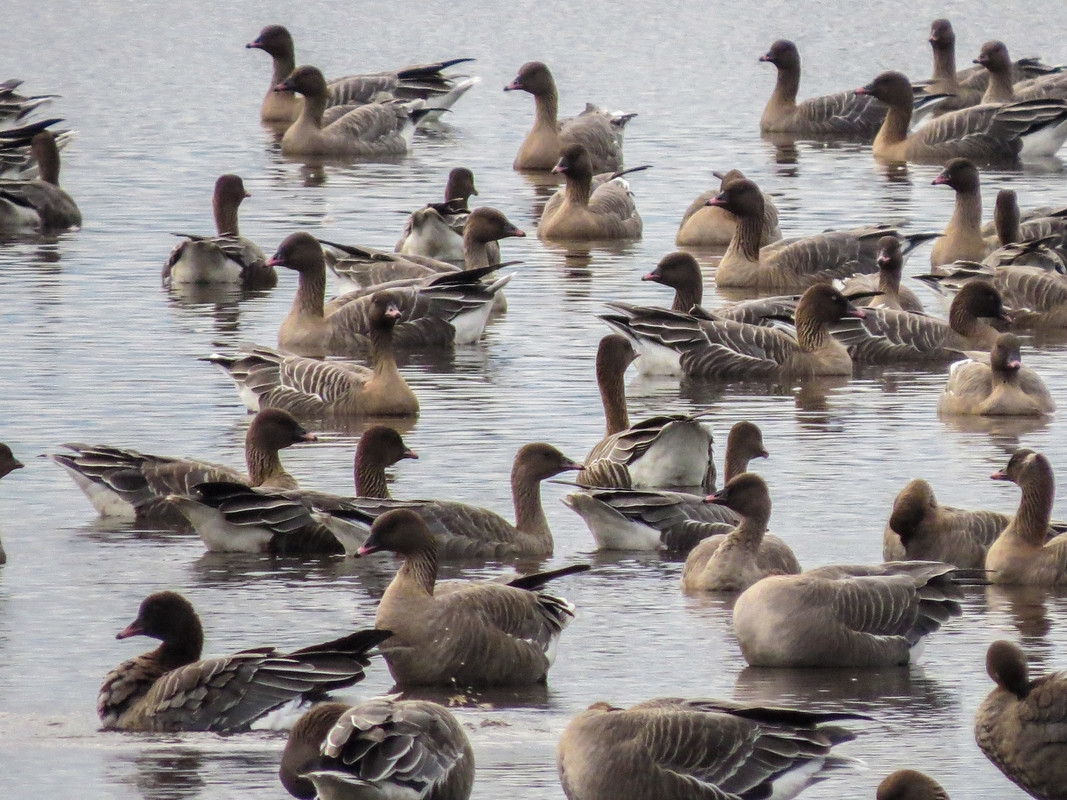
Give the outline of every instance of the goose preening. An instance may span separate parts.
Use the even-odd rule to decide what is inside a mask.
[[[789,546],[776,537],[766,538],[766,532],[771,510],[769,491],[763,479],[754,473],[744,473],[730,479],[720,491],[708,497],[707,502],[725,506],[740,515],[742,521],[725,536],[713,536],[700,542],[689,554],[684,565],[681,580],[683,590],[691,591],[740,592],[768,575],[801,573],[801,567]]]
[[[854,92],[846,91],[808,99],[798,103],[796,99],[801,75],[801,62],[797,46],[789,40],[776,40],[759,61],[773,64],[777,70],[776,86],[760,118],[760,130],[764,133],[785,133],[802,135],[874,138],[886,115],[886,107],[870,97],[857,96]]]
[[[297,487],[296,479],[285,471],[279,458],[279,450],[300,442],[316,442],[315,435],[307,431],[287,412],[276,408],[258,412],[249,427],[245,441],[246,475],[227,467],[191,459],[151,455],[130,449],[105,445],[63,444],[70,452],[52,453],[48,457],[67,471],[101,516],[115,516],[133,519],[174,519],[174,508],[166,501],[169,495],[187,493],[195,486],[206,481],[224,481],[276,489],[288,489]]]
[[[421,256],[461,264],[466,262],[463,235],[465,227],[471,212],[468,203],[470,197],[478,195],[472,171],[464,167],[455,167],[449,173],[445,186],[443,202],[431,203],[407,217],[401,236],[394,249],[397,253]],[[493,246],[485,263],[494,263],[500,260],[499,248]],[[481,266],[469,262],[467,266]]]
[[[163,268],[162,279],[164,287],[179,284],[210,284],[219,283],[238,284],[247,289],[262,289],[273,288],[278,280],[275,270],[266,264],[267,257],[257,245],[239,234],[238,209],[243,200],[250,195],[245,189],[242,179],[233,173],[219,176],[215,184],[212,203],[217,236],[177,234],[184,240],[173,248]]]
[[[468,800],[474,780],[474,754],[464,728],[445,707],[426,700],[404,700],[395,695],[368,699],[353,707],[337,702],[319,704],[305,712],[292,728],[282,754],[278,778],[289,793],[302,800],[406,797],[430,800]]]
[[[923,773],[913,770],[905,769],[895,771],[882,780],[876,790],[876,800],[950,800],[947,792],[935,781]]]
[[[954,566],[937,562],[890,562],[877,565],[839,565],[816,568],[796,575],[772,575],[756,582],[739,596],[733,610],[734,631],[745,660],[752,666],[775,667],[882,667],[909,664],[918,658],[924,636],[933,632],[952,617],[960,615],[962,592],[953,580]]]
[[[716,172],[712,173],[721,180],[719,189],[706,191],[697,197],[685,211],[676,236],[675,244],[680,247],[720,247],[729,245],[737,228],[737,218],[725,208],[709,205],[708,201],[721,192],[729,182],[746,178],[740,170],[734,169],[724,173]],[[778,211],[771,197],[763,193],[765,219],[759,246],[764,246],[783,238],[779,226]]]
[[[1032,797],[1042,800],[1062,800],[1067,782],[1067,739],[1063,732],[1067,724],[1067,675],[1058,672],[1031,679],[1025,653],[1011,641],[999,640],[990,645],[986,657],[986,671],[996,685],[979,706],[975,715],[974,736],[980,750],[1005,776]]]
[[[830,723],[864,716],[839,712],[813,712],[797,709],[751,706],[711,699],[657,698],[623,709],[604,702],[595,703],[572,719],[564,731],[557,748],[557,769],[567,800],[661,800],[668,798],[703,800],[756,797],[792,798],[817,777],[830,757],[833,746],[856,738],[850,730]]]
[[[879,307],[918,313],[923,313],[924,309],[920,300],[910,288],[901,285],[903,270],[903,253],[900,239],[896,236],[885,236],[879,239],[877,261],[878,271],[876,275],[856,274],[842,281],[839,287],[846,297],[856,296],[855,304],[862,307]]]
[[[32,136],[30,150],[38,168],[37,179],[0,181],[0,232],[10,233],[26,230],[33,230],[46,233],[62,231],[82,224],[81,214],[75,202],[59,185],[60,158],[55,136],[46,129]]]
[[[1021,364],[1021,340],[1012,333],[1002,333],[997,338],[987,360],[970,359],[953,364],[945,387],[938,401],[938,414],[950,415],[1019,416],[1038,416],[1054,413],[1056,405],[1042,378],[1035,372]]]
[[[442,72],[454,65],[474,60],[467,57],[410,66],[399,70],[349,76],[329,81],[328,106],[351,106],[371,103],[384,97],[393,97],[405,100],[429,100],[434,109],[448,109],[480,79],[459,75],[447,75]],[[259,49],[270,55],[273,61],[272,78],[261,106],[261,122],[288,125],[296,121],[302,109],[300,98],[290,91],[280,92],[275,90],[296,68],[294,41],[289,31],[281,25],[270,25],[263,28],[256,39],[245,46],[250,49]]]
[[[624,380],[627,367],[637,356],[629,340],[619,334],[609,334],[600,340],[596,358],[596,375],[606,422],[605,436],[593,447],[575,481],[581,486],[607,488],[643,488],[700,486],[709,491],[715,486],[715,469],[712,457],[712,435],[700,422],[700,414],[659,415],[645,419],[631,426],[627,409]]]
[[[9,446],[0,442],[0,479],[13,471],[25,467],[22,463],[15,458]],[[0,542],[0,565],[5,564],[7,560],[7,556],[2,544]]]
[[[442,685],[462,687],[517,686],[544,683],[555,656],[558,637],[574,616],[574,607],[566,600],[538,591],[546,580],[589,569],[583,564],[551,572],[519,577],[506,584],[497,582],[450,581],[437,585],[437,540],[421,517],[411,509],[394,509],[377,518],[358,555],[388,550],[403,558],[403,563],[381,599],[376,616],[376,626],[393,632],[390,644],[381,648],[392,676],[399,686]]]
[[[504,87],[504,91],[526,91],[535,97],[535,121],[520,147],[513,164],[515,171],[552,171],[566,146],[580,144],[589,155],[592,173],[610,172],[621,169],[623,161],[622,149],[623,127],[635,114],[607,114],[591,104],[578,116],[560,121],[558,117],[558,96],[553,76],[545,64],[535,61],[524,64],[513,81]]]
[[[554,194],[546,204],[537,228],[538,238],[550,240],[625,240],[641,238],[643,225],[627,183],[621,175],[644,168],[640,167],[603,176],[597,176],[598,181],[594,181],[595,170],[588,151],[582,144],[568,144],[563,146],[560,157],[551,171],[564,174],[566,181],[565,186]]]
[[[136,619],[116,636],[118,640],[140,635],[162,640],[157,648],[120,664],[106,676],[97,700],[97,710],[105,729],[136,731],[211,731],[222,733],[242,731],[269,712],[293,700],[316,698],[325,692],[350,686],[362,680],[369,661],[369,651],[391,635],[386,629],[368,629],[328,642],[284,653],[273,647],[260,647],[201,661],[204,629],[190,601],[175,592],[163,591],[150,594],[141,604]]]

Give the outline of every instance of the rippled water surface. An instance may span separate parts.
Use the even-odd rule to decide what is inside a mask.
[[[510,461],[523,442],[547,439],[578,460],[601,435],[602,418],[592,371],[605,300],[668,303],[665,289],[638,280],[672,247],[676,224],[691,199],[715,183],[710,171],[740,167],[776,197],[788,233],[907,218],[914,229],[941,229],[951,210],[951,192],[930,185],[934,166],[886,176],[862,145],[805,145],[779,151],[755,132],[774,74],[755,60],[776,37],[794,38],[804,59],[803,96],[861,85],[885,68],[929,74],[928,22],[948,14],[956,26],[961,66],[990,38],[1002,38],[1014,54],[1067,62],[1067,6],[1019,4],[1009,16],[987,3],[640,3],[512,3],[494,10],[435,3],[150,3],[13,1],[4,5],[9,35],[0,58],[0,77],[21,76],[31,91],[63,94],[50,110],[80,132],[63,157],[63,183],[81,205],[86,227],[57,240],[0,245],[0,436],[28,466],[0,484],[7,566],[0,568],[0,795],[7,797],[153,798],[284,797],[274,774],[283,734],[144,736],[98,732],[94,698],[103,674],[146,644],[114,640],[147,592],[170,587],[189,595],[204,617],[210,654],[266,643],[297,647],[367,624],[395,568],[391,560],[302,562],[205,555],[196,536],[104,524],[62,470],[38,456],[67,441],[103,442],[239,465],[247,419],[228,380],[196,357],[243,342],[272,343],[296,284],[287,271],[274,291],[241,301],[171,297],[159,287],[159,270],[179,231],[209,233],[212,182],[223,172],[239,172],[253,196],[242,206],[242,232],[270,251],[286,234],[303,228],[326,238],[391,248],[405,211],[437,198],[451,166],[472,167],[484,204],[499,208],[532,236],[504,242],[504,257],[524,261],[508,290],[509,312],[491,325],[483,342],[442,363],[418,357],[405,369],[424,411],[403,433],[420,458],[395,470],[394,495],[456,498],[508,512]],[[1066,599],[974,589],[963,614],[930,639],[921,666],[866,673],[768,671],[746,668],[731,634],[729,604],[719,598],[684,597],[677,588],[681,564],[650,554],[595,554],[584,524],[558,502],[567,489],[548,484],[543,495],[557,544],[552,565],[589,560],[596,569],[557,586],[580,610],[564,637],[546,689],[487,696],[459,711],[474,741],[479,768],[475,797],[561,798],[552,752],[566,720],[596,699],[625,704],[658,695],[712,696],[857,710],[873,717],[841,752],[860,761],[807,791],[809,798],[869,797],[886,772],[906,765],[928,770],[957,798],[1022,797],[979,753],[970,734],[974,709],[991,685],[982,668],[985,649],[997,637],[1023,642],[1038,673],[1067,665]],[[931,479],[942,503],[1011,511],[1019,498],[1015,487],[987,480],[1020,444],[1044,450],[1056,466],[1067,464],[1064,346],[1027,347],[1023,358],[1044,375],[1063,410],[1049,423],[946,424],[933,412],[943,375],[893,370],[860,374],[849,383],[800,387],[730,386],[633,378],[627,389],[634,419],[662,410],[705,409],[720,446],[731,423],[745,417],[761,424],[771,458],[758,464],[774,497],[773,530],[791,543],[804,566],[880,560],[881,531],[895,493],[913,476]],[[267,23],[284,23],[295,33],[300,63],[316,63],[328,76],[468,55],[483,82],[457,105],[444,131],[418,135],[412,155],[396,163],[306,166],[283,159],[257,117],[270,72],[266,56],[242,47]],[[530,97],[500,91],[524,61],[537,58],[553,67],[565,114],[589,101],[640,113],[627,130],[627,163],[654,165],[631,180],[646,227],[642,242],[587,254],[544,246],[531,234],[545,191],[509,167],[532,116]],[[349,492],[356,425],[284,453],[286,465],[306,486]],[[1063,165],[1055,161],[985,177],[987,206],[1000,187],[1016,188],[1024,206],[1067,202]],[[390,688],[387,671],[377,662],[365,682],[342,695],[352,700]],[[911,275],[928,264],[928,246],[911,258]]]

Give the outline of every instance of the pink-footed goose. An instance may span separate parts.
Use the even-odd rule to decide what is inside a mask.
[[[808,99],[798,103],[796,99],[801,75],[801,61],[796,45],[789,40],[777,40],[759,60],[774,65],[777,69],[777,81],[773,92],[761,115],[760,130],[764,133],[785,133],[803,135],[859,137],[870,139],[876,134],[886,114],[886,108],[869,97],[860,97],[848,91]]]
[[[246,475],[227,467],[190,459],[151,455],[134,450],[106,445],[63,444],[70,452],[50,454],[49,458],[65,469],[101,515],[143,519],[176,519],[174,509],[165,501],[169,495],[187,493],[194,485],[207,481],[229,481],[246,485],[282,489],[296,488],[298,482],[282,468],[278,450],[297,443],[317,441],[315,435],[307,431],[287,412],[275,408],[258,413],[248,428],[245,443]]]
[[[558,120],[558,97],[555,82],[546,64],[534,61],[524,64],[513,81],[504,87],[504,91],[526,91],[535,97],[535,122],[526,136],[514,160],[513,169],[523,171],[551,171],[558,162],[564,147],[574,144],[580,145],[588,152],[593,174],[619,170],[623,164],[622,141],[624,125],[636,114],[610,115],[590,105],[578,116],[562,121]]]
[[[190,602],[175,592],[163,591],[150,594],[141,604],[136,619],[115,637],[121,639],[142,635],[161,640],[160,647],[120,664],[106,676],[97,700],[97,710],[105,729],[136,731],[209,731],[225,733],[242,731],[269,712],[293,700],[309,699],[362,681],[369,659],[368,651],[390,636],[388,630],[368,629],[325,643],[284,653],[273,647],[261,647],[200,661],[204,635],[199,618]]]
[[[885,236],[879,239],[877,260],[878,270],[877,275],[856,274],[842,281],[839,287],[844,295],[854,300],[855,304],[861,307],[878,307],[918,313],[923,313],[924,309],[920,300],[910,288],[901,285],[903,270],[903,255],[900,238],[894,236]]]
[[[955,203],[953,213],[941,237],[935,240],[931,251],[930,262],[935,267],[958,260],[980,261],[992,250],[981,233],[982,217],[982,208],[979,173],[974,163],[965,158],[954,158],[947,162],[942,172],[933,180],[932,185],[947,185],[955,191]]]
[[[318,704],[305,712],[292,728],[282,754],[278,778],[291,795],[302,800],[318,798],[407,797],[429,800],[468,800],[475,774],[474,754],[465,730],[448,709],[427,700],[404,700],[395,695],[368,699],[354,706],[334,702]]]
[[[863,717],[853,714],[751,706],[711,699],[657,698],[623,709],[604,702],[595,703],[568,722],[557,748],[557,769],[567,800],[663,800],[667,798],[694,800],[721,800],[752,797],[792,797],[816,779],[831,757],[832,747],[855,737],[848,729],[827,723]]]
[[[991,479],[1014,482],[1022,490],[1018,512],[989,548],[985,562],[985,569],[993,583],[1011,585],[1053,586],[1067,583],[1067,534],[1047,540],[1054,495],[1054,477],[1050,463],[1044,455],[1027,449],[1020,449],[1013,455],[1004,469],[993,473]]]
[[[1006,46],[1003,42],[993,40],[984,44],[975,62],[986,68],[989,74],[989,82],[981,102],[986,103],[1007,103],[1024,100],[1045,99],[1067,99],[1067,74],[1060,72],[1041,76],[1015,83],[1015,71]]]
[[[997,338],[987,360],[966,360],[952,365],[947,383],[938,401],[938,414],[947,415],[1016,416],[1039,416],[1054,413],[1056,405],[1042,379],[1036,372],[1023,366],[1021,360],[1021,341],[1013,333],[1002,333]]]
[[[463,232],[470,214],[469,197],[478,195],[472,171],[464,166],[450,170],[445,186],[443,202],[432,203],[408,216],[401,236],[394,249],[397,253],[427,257],[459,264],[464,263],[464,251]],[[499,260],[499,249],[491,246],[487,263],[493,263]]]
[[[279,327],[278,346],[295,354],[316,358],[328,355],[353,355],[364,351],[370,343],[368,335],[372,296],[357,294],[335,298],[328,308],[325,301],[326,281],[325,257],[318,241],[305,231],[287,236],[269,261],[269,265],[284,266],[299,273],[298,289],[289,313]],[[488,285],[480,284],[479,279],[496,267],[439,275],[430,286],[390,289],[402,314],[402,321],[394,328],[394,343],[399,348],[445,347],[475,342],[483,334],[496,294],[512,276],[507,275]]]
[[[643,225],[627,183],[621,176],[644,168],[638,167],[608,175],[598,183],[593,179],[595,171],[587,150],[580,143],[563,146],[559,160],[552,171],[563,174],[566,179],[565,186],[557,191],[546,204],[537,229],[538,237],[547,240],[625,240],[641,238]]]
[[[233,173],[219,176],[215,184],[212,203],[217,236],[177,234],[184,240],[173,248],[163,268],[162,277],[163,285],[231,283],[250,289],[267,289],[276,286],[277,278],[275,269],[266,265],[266,256],[260,248],[248,239],[240,236],[238,222],[238,209],[243,200],[250,195],[245,189],[242,179]]]
[[[882,780],[876,790],[876,800],[950,800],[946,791],[935,781],[923,773],[908,769],[895,771]]]
[[[734,169],[724,173],[716,172],[712,173],[721,180],[719,189],[706,191],[697,197],[685,211],[676,235],[675,244],[680,247],[720,247],[729,245],[737,228],[737,220],[733,214],[722,207],[708,205],[708,201],[722,191],[729,182],[746,178],[740,170]],[[760,243],[761,247],[781,239],[782,235],[779,228],[778,211],[771,197],[764,193],[764,206],[765,220]]]
[[[468,79],[461,75],[444,75],[443,71],[454,65],[474,60],[470,58],[459,58],[444,61],[410,66],[399,70],[349,76],[329,81],[328,106],[351,106],[371,103],[384,97],[393,97],[405,100],[429,100],[435,109],[449,109],[478,79]],[[290,32],[281,25],[270,25],[263,28],[256,39],[246,45],[247,49],[259,49],[270,55],[273,61],[272,79],[261,106],[261,122],[288,125],[296,121],[302,108],[301,100],[292,92],[278,92],[274,89],[296,69],[294,42]]]
[[[1042,800],[1061,800],[1067,782],[1067,741],[1062,733],[1067,723],[1067,674],[1057,672],[1031,679],[1025,653],[1011,641],[999,640],[990,645],[986,657],[986,671],[996,686],[979,705],[975,715],[974,736],[980,750],[1005,776],[1032,797]]]
[[[47,130],[34,134],[30,146],[30,151],[39,169],[37,179],[6,181],[0,182],[0,232],[14,232],[30,229],[42,232],[58,232],[74,227],[80,227],[82,223],[81,213],[73,199],[59,186],[60,159],[55,136]]]
[[[9,446],[0,442],[0,479],[13,471],[25,467],[22,463],[15,458]],[[0,565],[7,563],[7,556],[2,544],[0,542]]]
[[[763,479],[754,473],[743,473],[730,479],[720,491],[708,497],[706,502],[725,506],[740,515],[741,520],[729,534],[703,539],[688,555],[681,576],[681,589],[689,591],[740,592],[768,575],[801,573],[801,567],[791,549],[779,539],[765,537],[771,510],[771,502],[767,486]]]
[[[451,581],[437,586],[437,541],[421,517],[410,509],[393,509],[376,519],[358,555],[390,550],[404,561],[382,598],[376,616],[376,626],[394,633],[382,651],[397,686],[442,685],[458,687],[519,686],[545,682],[555,656],[558,637],[574,616],[574,607],[564,599],[536,591],[547,579],[588,569],[586,564],[514,579],[510,583]]]
[[[1010,318],[1011,328],[1017,330],[1067,328],[1067,281],[1060,275],[1040,267],[1022,266],[1007,266],[993,267],[973,262],[958,262],[942,268],[947,274],[918,276],[922,280],[934,286],[940,291],[961,292],[969,286],[978,283],[993,287],[1001,298],[1005,313],[1005,319]]]
[[[867,85],[856,90],[857,94],[870,95],[887,104],[889,109],[872,147],[874,158],[888,162],[942,163],[954,157],[964,157],[976,162],[997,164],[1014,163],[1019,157],[1041,157],[1054,155],[1067,137],[1067,103],[1060,100],[1034,100],[1005,104],[986,104],[947,113],[909,133],[913,103],[912,89],[907,77],[898,72],[883,72]]]
[[[701,486],[708,492],[715,486],[715,471],[712,455],[712,435],[699,421],[700,415],[672,414],[651,417],[631,426],[626,405],[624,378],[627,367],[638,356],[628,340],[619,334],[609,334],[600,340],[596,358],[596,375],[606,422],[605,436],[593,447],[576,479],[580,486],[606,488],[660,488]]]
[[[1032,266],[1064,274],[1067,269],[1067,209],[1057,208],[1029,209],[1025,221],[1019,208],[1017,194],[1012,190],[1000,190],[996,197],[993,219],[982,226],[981,231],[987,244],[995,249],[982,260],[983,265],[994,267],[1007,266]]]

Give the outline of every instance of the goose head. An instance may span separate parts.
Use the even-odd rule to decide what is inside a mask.
[[[294,58],[294,43],[291,35],[285,27],[280,25],[270,25],[263,28],[255,40],[246,44],[246,49],[259,49],[276,58]]]
[[[300,273],[312,273],[325,270],[325,258],[320,244],[317,239],[307,232],[297,232],[286,237],[279,246],[275,253],[266,262],[268,266],[280,266],[288,268]]]
[[[513,81],[504,87],[504,91],[511,91],[522,90],[537,96],[552,93],[555,89],[554,80],[548,68],[543,62],[531,61],[522,66]]]
[[[733,478],[719,491],[705,498],[705,503],[720,505],[735,511],[743,517],[749,518],[756,517],[765,519],[769,517],[771,509],[771,502],[768,487],[764,480],[758,475],[746,472]]]
[[[470,169],[463,167],[458,167],[451,170],[448,177],[445,190],[445,200],[449,201],[458,199],[462,200],[465,206],[470,196],[477,196],[478,192],[475,186],[473,173]]]
[[[706,205],[722,208],[738,217],[762,219],[764,212],[764,203],[763,194],[756,183],[748,179],[736,179],[724,184],[724,188],[716,195],[707,201]]]
[[[759,61],[773,64],[780,69],[800,69],[800,59],[798,49],[792,41],[782,39],[774,42],[766,53],[759,57]]]
[[[858,95],[869,95],[891,106],[899,106],[911,108],[913,101],[913,93],[910,81],[901,72],[888,71],[880,74],[872,82],[854,91]]]
[[[275,87],[275,91],[282,92],[295,92],[306,97],[321,98],[326,98],[328,94],[327,83],[321,71],[314,66],[302,66],[297,68],[281,83]]]
[[[972,192],[977,191],[980,185],[979,171],[973,162],[965,158],[954,158],[946,163],[941,173],[932,181],[932,185],[946,185],[958,192]]]
[[[482,207],[471,212],[464,229],[464,235],[472,238],[476,241],[487,242],[512,237],[526,237],[525,233],[508,220],[506,216],[498,210],[488,207]]]
[[[986,658],[986,667],[988,675],[1000,688],[1010,692],[1020,699],[1024,699],[1030,691],[1031,684],[1028,675],[1028,667],[1026,657],[1022,650],[1014,643],[1004,640],[999,640],[990,645]]]

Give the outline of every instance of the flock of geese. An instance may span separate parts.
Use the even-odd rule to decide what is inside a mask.
[[[551,580],[585,571],[587,564],[491,581],[437,581],[439,559],[551,556],[554,544],[539,494],[542,481],[571,472],[578,487],[564,502],[584,519],[600,549],[667,550],[687,555],[681,581],[685,590],[734,593],[733,630],[745,661],[763,667],[883,667],[909,664],[927,637],[960,611],[963,583],[1050,586],[1067,584],[1067,539],[1052,518],[1053,470],[1043,454],[1020,449],[993,478],[1018,484],[1022,496],[1015,516],[940,507],[928,482],[915,480],[898,495],[885,531],[884,564],[802,568],[786,541],[769,534],[770,489],[748,463],[768,455],[759,426],[742,420],[728,434],[722,488],[700,413],[629,420],[624,387],[625,370],[717,380],[850,376],[855,364],[913,363],[950,371],[937,409],[944,415],[1049,415],[1056,405],[1038,374],[1022,366],[1020,332],[1067,327],[1067,209],[1020,210],[1014,192],[999,193],[993,223],[983,224],[979,168],[1057,152],[1067,135],[1067,74],[1031,59],[1013,63],[1001,42],[987,42],[972,69],[956,72],[952,25],[940,19],[931,26],[934,77],[921,84],[889,71],[853,91],[797,102],[801,63],[795,44],[778,40],[761,59],[777,67],[777,83],[760,122],[763,133],[867,138],[877,159],[942,163],[936,183],[955,191],[956,207],[943,232],[907,232],[885,224],[785,240],[773,200],[736,169],[687,208],[676,236],[680,247],[725,247],[714,282],[759,296],[707,311],[699,262],[685,250],[671,253],[643,278],[674,291],[670,308],[608,302],[595,368],[606,421],[604,436],[581,463],[538,441],[517,451],[511,476],[515,519],[457,501],[390,498],[385,470],[417,455],[385,424],[366,429],[354,457],[354,497],[301,488],[281,463],[280,450],[316,438],[299,420],[328,417],[415,417],[421,405],[395,360],[395,352],[447,348],[479,341],[490,316],[506,312],[505,240],[526,235],[497,210],[467,206],[477,191],[470,170],[453,169],[442,198],[409,216],[394,253],[290,234],[270,257],[239,233],[238,208],[247,194],[240,176],[222,175],[214,188],[215,236],[184,236],[162,267],[163,285],[224,284],[273,289],[279,267],[297,272],[298,288],[275,345],[205,356],[232,378],[241,402],[255,414],[246,437],[246,471],[108,445],[68,444],[49,457],[68,472],[101,515],[194,527],[209,551],[364,557],[380,550],[397,554],[402,564],[380,602],[374,628],[286,653],[268,646],[203,660],[203,628],[190,602],[173,591],[151,593],[119,637],[148,636],[161,645],[114,668],[99,691],[98,710],[105,729],[237,732],[286,703],[357,683],[380,653],[397,686],[518,686],[544,682],[575,607],[544,589]],[[831,748],[855,735],[839,723],[860,715],[744,705],[719,700],[659,698],[623,710],[598,701],[571,721],[558,744],[558,775],[570,800],[794,796],[831,761]],[[280,781],[297,798],[467,798],[474,779],[474,753],[461,725],[442,705],[394,695],[358,704],[315,704],[293,728],[281,760]],[[274,59],[260,120],[279,131],[281,152],[290,156],[375,157],[407,153],[415,129],[438,118],[478,81],[446,72],[466,58],[335,80],[297,62],[289,31],[272,24],[248,45]],[[560,173],[566,183],[546,204],[537,237],[568,242],[639,239],[643,226],[622,161],[623,130],[632,116],[589,107],[576,118],[559,120],[557,88],[546,64],[531,61],[504,89],[534,96],[535,122],[516,152],[514,169]],[[1008,778],[1038,799],[1067,797],[1067,677],[1030,678],[1022,649],[1001,640],[989,648],[986,666],[995,686],[976,714],[975,741]],[[22,96],[10,81],[0,87],[0,112],[14,120],[0,138],[7,178],[0,183],[0,230],[61,231],[82,224],[76,205],[59,186],[59,134],[23,119],[48,98]],[[947,321],[930,316],[900,278],[909,252],[934,238],[928,284],[953,296]],[[945,791],[923,774],[903,769],[882,781],[878,798],[946,799]],[[0,478],[23,465],[0,445]],[[329,273],[349,291],[327,301]]]

